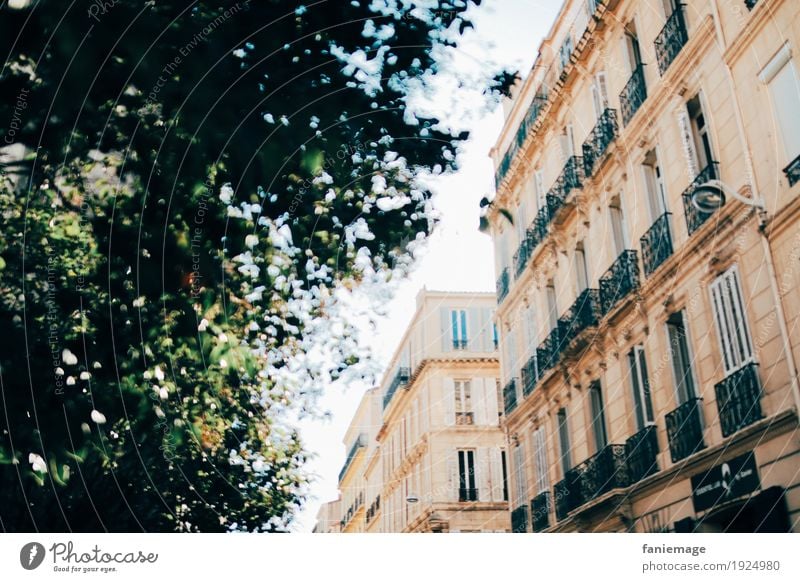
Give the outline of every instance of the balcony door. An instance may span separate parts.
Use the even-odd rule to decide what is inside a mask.
[[[635,414],[637,426],[637,432],[655,423],[650,387],[644,350],[643,346],[639,345],[629,352],[628,357],[634,401]]]
[[[645,187],[651,223],[655,222],[658,218],[668,211],[666,188],[664,178],[657,154],[657,150],[653,149],[646,154],[643,162],[642,169],[644,175]]]
[[[635,23],[633,20],[625,26],[624,43],[626,61],[628,64],[630,71],[633,72],[642,64],[641,52],[639,40]]]
[[[708,166],[714,159],[713,150],[706,117],[703,109],[701,95],[698,94],[687,103],[687,111],[690,123],[691,133],[690,154],[694,159],[698,173]]]
[[[592,87],[592,99],[596,118],[599,118],[608,107],[609,102],[605,72],[601,71],[596,74]]]
[[[569,428],[567,416],[567,412],[565,408],[560,408],[557,414],[558,433],[559,437],[560,457],[561,465],[564,476],[572,468],[571,451]]]
[[[692,362],[687,331],[685,324],[683,311],[671,314],[667,320],[667,329],[674,380],[675,394],[678,405],[683,404],[697,396],[692,367]]]
[[[551,279],[546,288],[546,296],[550,328],[551,331],[556,328],[558,324],[558,312],[556,294],[554,283]]]
[[[583,242],[579,242],[575,250],[574,260],[576,273],[577,293],[579,295],[589,287],[589,280],[587,260]]]
[[[616,196],[609,207],[609,212],[614,249],[615,249],[615,256],[620,256],[628,247],[628,241],[624,215],[619,197]]]
[[[458,450],[458,457],[459,483],[459,501],[478,501],[478,493],[475,480],[475,450]]]
[[[589,391],[592,434],[595,447],[595,452],[601,451],[608,443],[602,388],[600,381],[596,381],[591,384]]]

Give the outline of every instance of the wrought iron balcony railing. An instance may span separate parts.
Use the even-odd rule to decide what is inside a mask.
[[[623,299],[639,286],[639,269],[637,252],[633,250],[626,250],[621,253],[599,281],[599,297],[601,313],[606,315]]]
[[[579,156],[571,156],[566,162],[560,174],[547,194],[546,199],[551,221],[565,203],[569,195],[573,189],[581,188],[583,177],[583,159]]]
[[[660,74],[663,76],[677,55],[688,40],[688,36],[683,9],[683,5],[679,4],[667,19],[665,24],[661,31],[657,36],[654,42],[659,69]]]
[[[800,179],[800,156],[796,157],[783,171],[787,177],[790,187],[797,183]]]
[[[543,107],[547,102],[547,95],[539,93],[534,98],[524,118],[517,130],[514,140],[504,155],[496,172],[495,181],[498,186],[502,181],[510,168],[514,158],[524,143],[528,135],[535,124]]]
[[[595,289],[585,289],[579,296],[567,312],[559,319],[558,324],[562,350],[567,349],[572,342],[584,331],[588,328],[596,326],[601,316],[599,294],[599,290]]]
[[[348,452],[345,462],[339,474],[339,479],[340,483],[346,473],[359,450],[367,445],[367,438],[366,434],[362,433],[356,439]]]
[[[550,526],[550,495],[549,491],[544,491],[532,499],[531,504],[531,520],[532,530],[534,533],[543,531]]]
[[[538,380],[538,370],[536,358],[536,353],[530,357],[521,370],[521,377],[523,396],[527,397],[534,389]]]
[[[506,267],[502,272],[496,283],[496,291],[498,304],[502,302],[508,294],[510,281],[508,269]]]
[[[543,375],[547,371],[555,367],[559,359],[562,344],[560,338],[559,327],[555,326],[547,337],[537,348],[538,374]]]
[[[620,94],[620,106],[623,125],[626,126],[647,98],[647,92],[643,65],[639,64],[634,70],[629,80]]]
[[[383,404],[384,409],[388,406],[395,393],[399,387],[406,385],[410,377],[410,369],[407,367],[400,367],[394,377],[384,397]]]
[[[758,375],[758,364],[750,363],[730,375],[715,385],[715,392],[721,427],[722,435],[726,437],[745,427],[754,423],[763,417],[761,405],[761,387]]]
[[[531,256],[532,251],[535,246],[529,233],[527,232],[525,237],[521,242],[513,258],[515,270],[515,277],[519,278],[519,277],[524,270]]]
[[[665,415],[665,419],[672,462],[677,462],[687,457],[697,451],[702,450],[705,446],[703,435],[702,398],[692,398],[671,412]]]
[[[651,425],[646,427],[627,439],[625,446],[627,460],[629,483],[633,484],[657,472],[658,470],[657,456],[658,452],[657,429],[655,425]]]
[[[533,250],[547,237],[549,224],[551,219],[549,208],[545,204],[538,212],[527,232],[528,237],[531,241],[531,255],[533,254]]]
[[[627,487],[629,481],[626,460],[626,446],[619,444],[610,444],[572,470],[580,474],[581,480],[579,505],[586,503],[614,489]]]
[[[566,473],[564,479],[555,484],[554,489],[554,499],[556,518],[560,521],[566,518],[569,512],[581,505],[580,499],[581,493],[581,481],[580,474],[571,470]]]
[[[607,108],[602,113],[595,126],[582,146],[583,159],[584,165],[584,172],[586,177],[593,175],[597,166],[602,159],[611,142],[617,137],[618,129],[617,112],[613,109]]]
[[[511,525],[512,533],[527,533],[528,509],[527,505],[522,505],[515,509],[511,513]]]
[[[459,488],[459,502],[471,502],[478,501],[478,489],[474,488]]]
[[[511,378],[505,386],[503,390],[504,410],[506,415],[510,414],[516,407],[518,403],[517,388],[517,382],[515,378]]]
[[[703,169],[693,181],[691,185],[686,189],[682,195],[686,221],[689,235],[690,235],[703,225],[713,213],[708,213],[700,211],[692,202],[692,195],[695,189],[699,186],[710,180],[719,179],[718,162],[711,162]]]
[[[667,212],[658,217],[645,234],[640,239],[643,263],[645,276],[649,276],[668,258],[674,253],[670,226],[671,220],[671,213]]]

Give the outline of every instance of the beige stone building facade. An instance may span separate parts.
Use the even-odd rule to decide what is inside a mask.
[[[800,2],[786,0],[567,0],[542,47],[533,69],[505,106],[506,122],[493,151],[498,189],[487,215],[495,245],[505,427],[508,435],[511,521],[513,531],[800,531],[800,446],[797,362],[800,357],[800,86]],[[747,200],[764,201],[761,212]]]
[[[344,440],[349,454],[340,475],[341,511],[340,529],[344,532],[486,532],[509,531],[507,462],[502,429],[497,338],[493,323],[496,298],[490,293],[450,293],[422,290],[417,299],[417,309],[380,385],[365,394]]]

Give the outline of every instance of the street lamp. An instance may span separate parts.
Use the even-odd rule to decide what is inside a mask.
[[[691,202],[696,209],[704,213],[709,214],[714,212],[723,206],[726,202],[726,195],[744,204],[762,211],[766,210],[762,200],[754,196],[751,198],[747,198],[738,193],[737,191],[719,180],[716,179],[707,181],[694,189],[691,196]]]
[[[413,494],[409,494],[406,498],[406,502],[410,504],[413,504],[418,502],[419,500],[418,496],[417,496]]]

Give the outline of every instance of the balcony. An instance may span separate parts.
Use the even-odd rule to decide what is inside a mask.
[[[517,251],[514,255],[513,260],[515,271],[515,277],[519,278],[527,265],[529,259],[535,246],[530,235],[527,232],[524,239],[520,244]]]
[[[537,213],[537,214],[528,230],[527,235],[531,242],[531,256],[536,246],[542,242],[546,237],[548,233],[548,227],[551,219],[549,209],[545,204]]]
[[[623,299],[639,286],[639,270],[637,253],[633,250],[625,250],[618,257],[604,275],[599,278],[599,297],[601,313],[606,315]]]
[[[788,181],[790,187],[797,183],[800,179],[800,156],[796,157],[783,171],[787,177]]]
[[[655,425],[650,425],[628,438],[625,444],[629,483],[633,484],[657,472],[658,470],[657,457],[658,451],[657,430]]]
[[[400,367],[394,377],[384,397],[383,404],[384,410],[388,406],[398,388],[407,384],[410,377],[410,369],[407,367]]]
[[[527,514],[528,508],[525,504],[511,511],[511,527],[512,533],[527,533]]]
[[[581,491],[580,490],[581,485],[580,474],[573,471],[568,471],[563,479],[554,485],[554,494],[556,518],[560,521],[566,518],[569,512],[581,505],[580,498]]]
[[[517,390],[517,383],[515,378],[512,378],[506,385],[503,390],[504,410],[506,415],[510,414],[516,407],[518,403]]]
[[[532,355],[521,370],[521,377],[523,396],[527,397],[534,389],[538,380],[538,370],[536,358],[536,354]]]
[[[666,212],[660,216],[640,239],[645,277],[650,276],[663,262],[673,254],[673,248],[670,225],[671,219],[671,213]]]
[[[713,213],[709,213],[701,212],[692,202],[692,194],[697,187],[711,180],[719,178],[718,162],[711,162],[703,169],[693,181],[691,185],[686,189],[682,195],[686,221],[689,235],[693,233],[704,224]]]
[[[547,102],[547,95],[539,93],[534,98],[523,120],[518,128],[514,141],[504,155],[496,172],[495,178],[496,186],[500,184],[508,172],[515,157],[519,150],[523,145],[528,135],[535,124],[542,109]]]
[[[613,489],[628,487],[628,474],[626,460],[626,446],[619,444],[610,444],[572,470],[580,475],[580,496],[578,505],[582,505],[604,494]]]
[[[661,31],[657,36],[654,42],[657,60],[660,74],[663,76],[671,64],[688,40],[688,35],[682,5],[678,5],[668,19]]]
[[[502,272],[496,283],[496,291],[498,304],[502,303],[508,293],[509,289],[509,273],[507,268],[502,271]]]
[[[584,169],[584,174],[586,177],[593,175],[598,165],[612,141],[617,137],[618,130],[617,111],[612,109],[605,109],[598,120],[595,126],[582,146]]]
[[[583,159],[579,156],[571,156],[566,162],[561,173],[552,186],[546,197],[550,220],[554,219],[558,211],[564,206],[569,195],[573,189],[581,188],[583,177]]]
[[[537,347],[537,360],[539,367],[538,372],[541,376],[547,371],[555,367],[560,357],[561,343],[559,331],[559,327],[557,326],[551,330],[547,338]]]
[[[722,436],[726,437],[745,427],[750,425],[763,418],[760,399],[762,393],[757,371],[758,365],[754,363],[750,363],[730,375],[715,385],[716,398],[720,421]]]
[[[704,448],[702,412],[702,398],[692,398],[665,416],[666,425],[671,457],[673,464]]]
[[[534,533],[543,531],[550,526],[550,495],[549,491],[544,491],[532,499],[531,504],[531,521],[532,529]]]
[[[459,488],[459,502],[473,502],[478,501],[478,488]]]
[[[366,434],[362,433],[356,439],[348,453],[346,460],[339,474],[339,481],[341,481],[359,450],[367,445],[367,438]]]
[[[638,64],[619,97],[623,125],[626,126],[647,98],[647,92],[643,64]]]
[[[599,290],[595,289],[585,289],[579,296],[567,312],[558,320],[559,333],[561,341],[562,350],[566,350],[586,329],[596,326],[601,316],[599,296]]]

